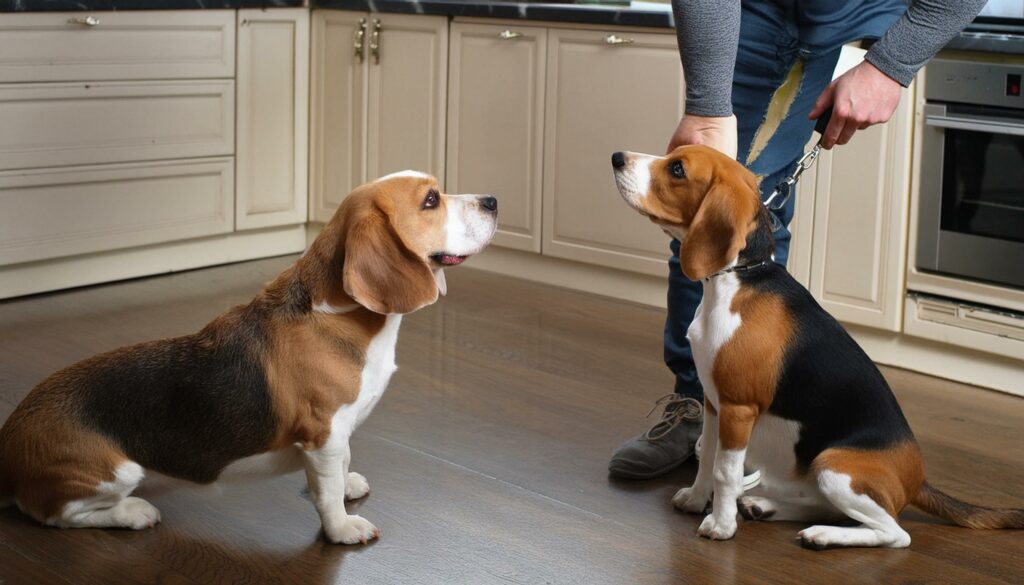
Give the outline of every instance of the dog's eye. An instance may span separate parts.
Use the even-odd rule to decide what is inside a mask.
[[[425,200],[424,198],[423,207],[425,209],[430,209],[438,207],[440,201],[440,197],[438,191],[431,189],[427,194]]]
[[[685,177],[685,172],[681,161],[675,159],[669,166],[669,170],[671,174],[675,177],[680,179]]]

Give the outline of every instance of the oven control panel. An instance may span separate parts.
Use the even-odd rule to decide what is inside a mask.
[[[992,63],[979,60],[957,59],[941,57],[932,60],[927,67],[925,97],[928,102],[943,102],[1024,109],[1024,99],[1022,95],[1024,75],[1024,63]]]

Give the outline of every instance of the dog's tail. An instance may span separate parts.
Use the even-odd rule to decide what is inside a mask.
[[[932,487],[926,480],[911,504],[930,514],[952,521],[961,526],[976,529],[1024,528],[1024,509],[1002,508],[996,509],[983,507],[964,502],[946,494]]]

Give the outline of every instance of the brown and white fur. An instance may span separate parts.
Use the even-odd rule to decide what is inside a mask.
[[[687,277],[703,284],[703,299],[687,332],[705,395],[705,413],[700,464],[693,486],[679,490],[672,501],[679,510],[702,514],[713,496],[712,512],[701,523],[698,534],[713,539],[732,539],[737,529],[737,512],[751,520],[834,521],[849,517],[860,524],[855,527],[816,525],[799,532],[803,543],[808,547],[857,546],[907,547],[911,538],[897,523],[898,514],[908,504],[971,528],[1024,528],[1024,510],[983,508],[960,502],[927,484],[919,447],[887,383],[868,357],[834,319],[783,268],[772,261],[774,245],[767,211],[760,201],[756,177],[737,162],[706,146],[682,146],[665,157],[617,152],[612,158],[617,186],[627,203],[681,242],[680,264]],[[766,497],[743,496],[743,470],[745,461],[761,471]]]
[[[214,482],[225,471],[251,471],[255,466],[270,475],[304,468],[326,539],[336,543],[359,544],[379,536],[376,526],[346,511],[344,500],[364,497],[369,490],[365,477],[349,470],[349,437],[379,401],[395,368],[395,346],[402,315],[434,303],[445,290],[443,269],[481,251],[491,240],[496,226],[496,199],[487,196],[441,194],[434,177],[407,170],[362,186],[350,193],[306,253],[260,292],[252,302],[231,309],[195,334],[125,347],[79,362],[48,377],[28,394],[0,430],[0,497],[44,524],[62,527],[150,527],[160,521],[160,512],[147,501],[130,495],[149,471],[201,483]]]

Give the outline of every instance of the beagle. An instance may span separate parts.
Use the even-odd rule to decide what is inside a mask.
[[[706,146],[682,146],[665,157],[619,152],[612,156],[616,186],[627,203],[681,243],[680,264],[687,278],[703,283],[703,299],[688,330],[697,371],[705,392],[705,413],[699,470],[692,486],[678,491],[672,503],[685,512],[702,513],[713,496],[712,510],[699,526],[699,535],[713,539],[732,539],[737,529],[737,510],[749,520],[836,521],[850,517],[861,525],[852,528],[817,524],[798,533],[804,545],[816,549],[838,546],[908,547],[911,538],[897,523],[898,514],[908,504],[961,525],[976,528],[1024,528],[1024,510],[981,508],[952,498],[926,483],[920,449],[889,386],[868,356],[827,312],[772,257],[774,246],[767,209],[761,204],[756,176],[732,159]],[[761,470],[766,497],[743,496],[742,478],[745,460]]]
[[[495,233],[497,201],[491,196],[441,194],[435,177],[406,170],[358,187],[344,201],[305,254],[268,285],[249,303],[229,310],[192,335],[132,345],[87,359],[49,376],[27,395],[0,430],[0,497],[47,526],[148,528],[160,521],[160,512],[146,500],[130,496],[148,470],[202,484],[255,468],[272,475],[304,468],[326,538],[335,543],[364,543],[380,534],[375,526],[360,516],[347,514],[344,501],[364,497],[370,490],[364,477],[350,470],[349,437],[379,401],[395,368],[395,346],[402,315],[434,303],[446,290],[443,270],[483,250]]]

